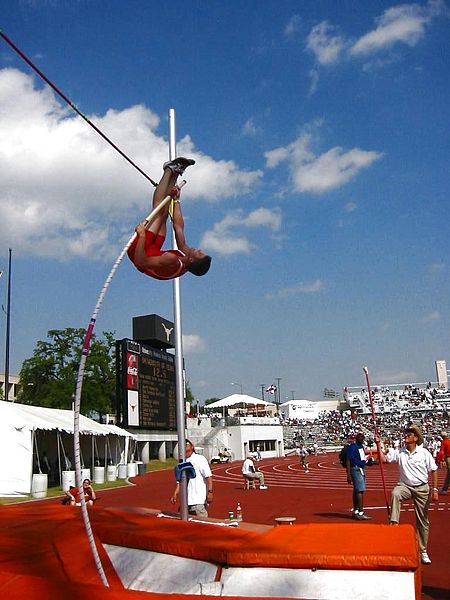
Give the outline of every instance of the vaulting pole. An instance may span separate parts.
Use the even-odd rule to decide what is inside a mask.
[[[142,175],[156,187],[157,183],[152,179],[137,165],[115,144],[85,115],[80,111],[77,107],[26,55],[0,30],[0,35],[11,48],[37,73],[55,92],[62,99],[89,125],[109,144],[128,162]]]
[[[186,460],[185,413],[184,385],[183,374],[183,357],[182,336],[180,278],[174,278],[173,283],[174,319],[175,329],[175,362],[176,384],[176,412],[178,439],[179,457],[183,462]],[[176,159],[176,140],[175,109],[169,109],[169,160]],[[180,490],[179,495],[181,519],[188,520],[187,485],[186,473],[182,471],[180,483]],[[175,233],[173,228],[173,247],[177,249]]]
[[[389,520],[390,510],[387,492],[384,474],[383,465],[381,458],[381,449],[378,430],[373,401],[369,378],[368,369],[367,367],[363,367],[368,391],[370,404],[371,408],[372,417],[374,425],[375,441],[376,443],[382,481],[385,500],[385,504],[387,509],[388,518]]]

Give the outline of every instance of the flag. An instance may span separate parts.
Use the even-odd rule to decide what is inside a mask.
[[[275,394],[276,390],[277,392],[277,387],[275,385],[271,385],[267,387],[265,391],[267,393]]]

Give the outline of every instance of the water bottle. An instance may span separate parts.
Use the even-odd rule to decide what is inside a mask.
[[[242,509],[240,503],[238,502],[236,509],[236,520],[239,522],[243,520]]]

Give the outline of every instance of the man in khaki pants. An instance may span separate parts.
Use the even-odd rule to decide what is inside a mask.
[[[429,528],[428,511],[430,500],[429,473],[432,473],[433,488],[431,496],[434,501],[438,501],[437,474],[437,466],[430,452],[423,447],[423,436],[419,428],[413,425],[406,428],[404,435],[404,445],[397,449],[390,448],[387,454],[381,451],[381,461],[386,462],[395,462],[399,463],[400,481],[392,490],[391,501],[390,524],[395,525],[399,524],[401,501],[412,498],[414,506],[421,558],[422,563],[431,564],[427,551],[427,545]]]

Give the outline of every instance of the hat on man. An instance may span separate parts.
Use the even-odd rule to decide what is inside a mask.
[[[422,445],[423,443],[423,435],[419,427],[414,425],[413,426],[407,427],[404,432],[410,432],[414,434],[418,439],[417,440],[417,445]]]

